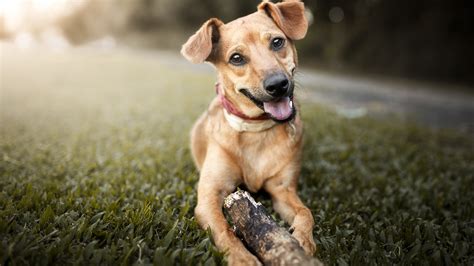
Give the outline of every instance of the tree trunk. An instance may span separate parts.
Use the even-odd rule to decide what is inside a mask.
[[[247,247],[266,265],[323,265],[320,261],[315,258],[307,256],[298,242],[286,229],[279,226],[276,223],[266,212],[265,208],[259,203],[255,202],[248,192],[244,191],[238,191],[229,195],[225,200],[224,208],[230,217],[235,228],[237,235],[242,238]]]

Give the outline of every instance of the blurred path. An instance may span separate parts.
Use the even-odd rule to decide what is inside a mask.
[[[335,108],[339,114],[351,118],[366,115],[386,117],[393,114],[403,119],[420,123],[434,127],[447,127],[470,131],[474,130],[474,89],[444,84],[424,83],[420,82],[357,77],[347,76],[308,70],[302,70],[297,79],[313,101]]]
[[[307,69],[301,69],[296,78],[300,88],[301,99],[324,105],[334,109],[341,115],[351,119],[367,115],[380,118],[387,118],[395,116],[402,119],[437,128],[452,128],[470,132],[474,132],[474,89],[446,84],[440,84],[400,80],[390,80],[378,78],[369,78],[330,73]],[[142,52],[148,55],[152,55],[169,66],[177,69],[182,68],[191,68],[198,72],[213,73],[212,67],[203,64],[199,65],[190,64],[174,52]]]

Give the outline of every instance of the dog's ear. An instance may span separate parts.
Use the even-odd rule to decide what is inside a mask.
[[[224,23],[216,18],[212,18],[205,22],[197,32],[188,39],[186,43],[182,46],[181,53],[185,58],[194,63],[201,63],[207,60],[210,56],[212,52],[214,45],[218,42],[219,38],[219,32],[218,28]]]
[[[289,38],[293,40],[299,40],[304,38],[306,34],[308,28],[308,24],[307,20],[305,16],[305,10],[304,5],[302,2],[295,0],[290,0],[275,4],[274,3],[267,1],[262,2],[258,7],[258,10],[263,11],[273,19],[276,24],[285,34]]]

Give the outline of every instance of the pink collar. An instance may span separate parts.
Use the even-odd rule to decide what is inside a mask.
[[[219,83],[217,81],[216,85],[215,83],[216,93],[218,96],[222,106],[229,113],[236,116],[246,120],[266,120],[271,119],[269,115],[265,113],[257,117],[250,117],[246,115],[241,111],[230,101],[226,98],[221,89],[221,87]]]

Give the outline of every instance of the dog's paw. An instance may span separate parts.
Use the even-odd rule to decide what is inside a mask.
[[[304,250],[307,255],[311,256],[315,253],[316,249],[316,245],[314,241],[314,239],[311,232],[304,232],[299,230],[295,230],[292,234],[298,241],[300,245]]]
[[[257,258],[249,252],[247,251],[243,251],[239,252],[231,252],[227,257],[228,265],[231,266],[261,266],[262,264]]]

